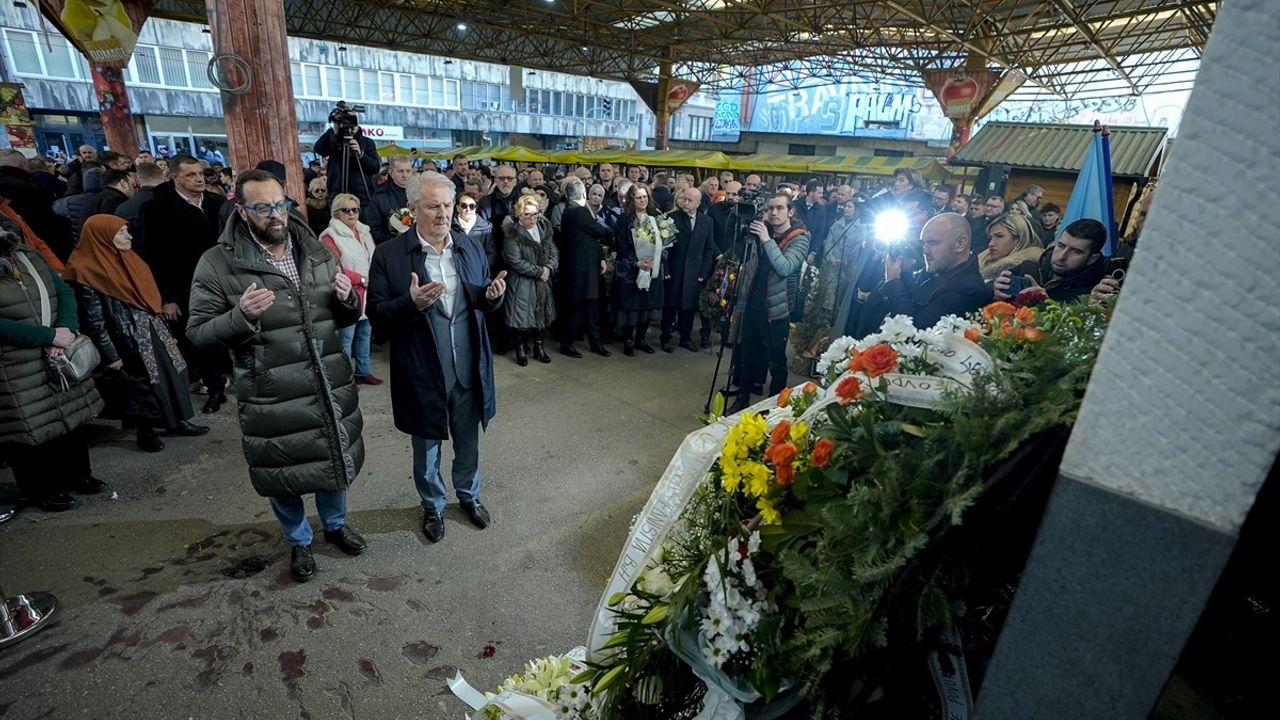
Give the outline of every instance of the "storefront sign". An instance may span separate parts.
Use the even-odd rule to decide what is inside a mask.
[[[362,134],[369,139],[377,141],[386,141],[401,140],[405,139],[403,126],[361,125]]]

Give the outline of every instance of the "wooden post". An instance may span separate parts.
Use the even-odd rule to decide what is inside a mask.
[[[206,0],[215,56],[234,55],[242,61],[221,61],[219,67],[228,87],[236,92],[222,92],[222,100],[232,168],[238,173],[251,169],[261,161],[270,159],[281,162],[287,170],[286,195],[301,203],[306,197],[303,181],[296,114],[290,76],[283,0]]]
[[[92,64],[91,69],[94,91],[107,144],[109,149],[131,159],[137,155],[138,147],[134,121],[131,110],[122,70],[118,68],[110,68]]]
[[[669,132],[671,116],[668,105],[667,98],[670,88],[672,68],[671,60],[663,60],[660,64],[656,106],[655,111],[655,150],[669,150]]]

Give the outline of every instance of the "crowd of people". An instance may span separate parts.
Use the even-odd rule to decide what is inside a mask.
[[[302,496],[314,494],[326,540],[353,555],[365,551],[365,541],[346,523],[346,494],[365,460],[358,386],[382,384],[371,363],[372,346],[387,346],[395,427],[410,436],[411,474],[423,506],[422,531],[433,542],[442,541],[448,492],[440,470],[442,442],[452,445],[451,485],[464,513],[482,529],[493,520],[480,498],[479,433],[495,415],[494,358],[509,353],[516,365],[553,362],[549,342],[567,359],[583,358],[578,342],[596,355],[706,352],[717,332],[731,359],[734,409],[747,407],[753,394],[778,392],[789,382],[788,343],[798,322],[819,328],[807,344],[872,333],[888,315],[909,314],[921,328],[1039,285],[1052,300],[1101,299],[1118,291],[1122,276],[1102,255],[1108,232],[1098,220],[1082,219],[1060,228],[1061,213],[1034,185],[1015,198],[966,196],[903,169],[877,194],[815,180],[766,188],[759,175],[651,172],[642,166],[551,168],[477,164],[456,156],[442,172],[411,155],[391,157],[384,165],[364,137],[344,142],[329,130],[316,144],[317,159],[304,168],[306,195],[300,204],[285,195],[286,166],[269,158],[237,176],[215,159],[140,153],[134,158],[86,147],[58,168],[14,150],[0,150],[0,454],[12,469],[25,504],[56,512],[76,506],[72,493],[97,493],[107,486],[93,474],[86,423],[102,416],[134,431],[140,451],[162,452],[167,438],[204,435],[191,394],[203,393],[202,414],[218,414],[234,391],[253,488],[268,500],[290,546],[293,577],[304,582],[316,572]],[[52,372],[53,366],[82,364],[90,356],[94,372]],[[892,215],[905,225],[892,235],[879,226]],[[1131,256],[1136,232],[1113,257]]]

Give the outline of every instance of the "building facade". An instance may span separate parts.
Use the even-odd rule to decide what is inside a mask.
[[[543,71],[517,70],[513,94],[513,70],[508,66],[290,37],[289,52],[300,143],[305,152],[323,131],[337,100],[365,106],[360,121],[374,140],[410,148],[439,149],[457,146],[519,144],[545,149],[649,146],[655,118],[627,83]],[[227,152],[221,97],[207,74],[213,48],[207,26],[152,18],[144,25],[125,77],[139,140],[156,152]],[[68,152],[85,143],[100,147],[105,143],[87,62],[64,37],[41,21],[33,3],[21,8],[5,2],[0,8],[3,54],[0,80],[22,84],[24,97],[33,119],[40,153]],[[710,140],[714,100],[696,95],[672,120],[672,140]]]

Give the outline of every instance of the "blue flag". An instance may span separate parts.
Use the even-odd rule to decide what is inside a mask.
[[[1103,250],[1103,256],[1110,257],[1115,249],[1118,234],[1116,226],[1109,140],[1109,134],[1099,123],[1095,123],[1093,141],[1086,155],[1062,219],[1061,227],[1065,227],[1076,220],[1090,218],[1099,221],[1107,228],[1108,238]]]

